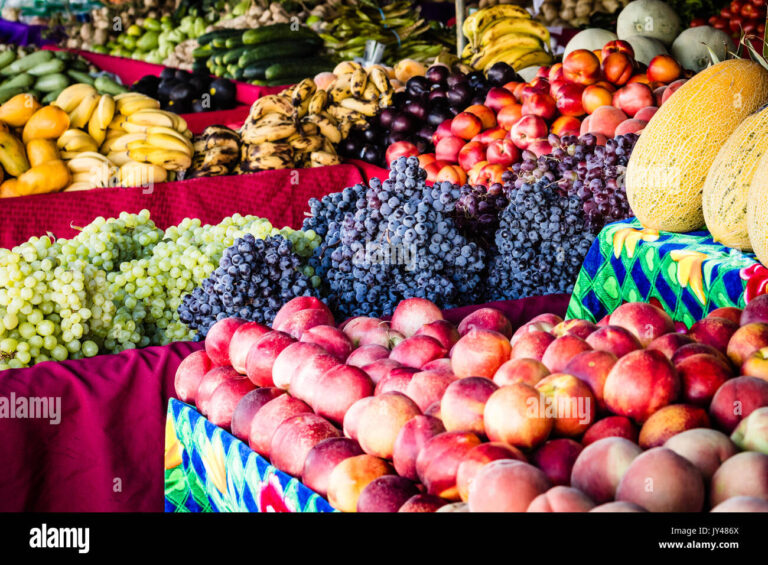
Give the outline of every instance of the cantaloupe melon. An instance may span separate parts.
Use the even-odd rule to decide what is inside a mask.
[[[706,225],[714,240],[727,246],[743,250],[751,250],[747,227],[747,203],[750,185],[761,157],[768,152],[768,107],[764,107],[757,112],[747,117],[736,129],[719,151],[708,173],[703,190],[703,209]]]
[[[629,203],[637,218],[647,228],[676,232],[685,232],[701,228],[705,225],[702,207],[702,190],[709,170],[719,150],[742,121],[768,101],[768,72],[757,63],[748,60],[734,59],[709,67],[689,80],[663,105],[646,126],[631,155],[626,172],[626,190]]]
[[[758,259],[763,265],[768,266],[768,152],[760,160],[753,176],[748,195],[747,206],[747,225],[751,246]]]

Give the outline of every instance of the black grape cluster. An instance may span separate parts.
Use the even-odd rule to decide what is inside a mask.
[[[630,133],[607,140],[604,146],[598,145],[595,135],[587,134],[580,137],[550,135],[548,139],[553,148],[551,154],[537,157],[531,151],[523,151],[523,161],[513,165],[514,186],[518,187],[525,183],[534,183],[540,179],[556,183],[563,193],[577,196],[582,200],[587,230],[596,234],[608,223],[628,218],[632,215],[626,195],[624,183],[624,176],[629,158],[638,136]]]
[[[502,211],[507,207],[509,200],[502,184],[495,183],[487,187],[480,185],[474,186],[467,184],[462,187],[460,195],[455,207],[455,220],[461,232],[471,239],[477,240],[488,249],[493,248],[494,244],[495,234],[499,226],[499,218]]]
[[[501,215],[499,228],[495,240],[497,252],[489,264],[487,300],[515,299],[535,295],[571,292],[585,255],[596,236],[585,230],[585,218],[582,201],[578,196],[562,194],[556,185],[545,179],[540,179],[533,183],[521,183],[518,187],[507,186],[510,202]]]
[[[223,252],[218,268],[196,288],[184,297],[179,309],[179,317],[188,327],[197,331],[196,339],[204,338],[211,326],[217,321],[227,317],[237,317],[270,325],[279,308],[296,296],[318,296],[312,278],[314,273],[310,267],[303,266],[301,258],[294,252],[292,242],[280,235],[269,236],[265,239],[257,239],[251,234],[246,234]]]
[[[327,301],[340,318],[359,315],[378,316],[391,313],[401,300],[412,297],[426,298],[445,308],[476,302],[481,294],[482,274],[485,268],[485,252],[474,242],[461,235],[453,218],[456,201],[460,195],[460,188],[447,182],[426,186],[426,175],[414,156],[393,161],[388,180],[373,179],[368,187],[357,185],[310,203],[312,215],[305,220],[303,228],[313,230],[325,239],[309,262],[326,286]]]

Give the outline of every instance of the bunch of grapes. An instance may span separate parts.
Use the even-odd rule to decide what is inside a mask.
[[[328,301],[341,318],[358,315],[377,316],[392,312],[401,299],[424,296],[444,308],[475,302],[479,298],[482,276],[485,266],[485,252],[474,242],[461,235],[453,217],[456,202],[460,195],[460,188],[447,182],[426,186],[426,175],[414,156],[393,161],[388,179],[383,182],[373,178],[369,187],[358,185],[311,203],[312,215],[304,222],[304,229],[311,229],[325,238],[309,262],[326,285],[325,292]]]
[[[537,157],[531,151],[523,151],[523,161],[513,165],[513,174],[509,177],[516,188],[527,183],[534,183],[541,179],[557,184],[563,194],[574,195],[582,200],[587,229],[595,235],[608,223],[628,218],[632,215],[626,195],[624,177],[628,160],[639,136],[630,133],[607,140],[604,146],[598,145],[595,135],[587,134],[580,137],[550,135],[548,139],[553,148],[551,154]]]
[[[487,187],[481,185],[473,186],[468,184],[463,186],[458,200],[455,205],[455,212],[454,216],[458,227],[467,237],[477,240],[488,249],[493,249],[495,234],[499,226],[499,218],[501,213],[507,206],[509,201],[502,184],[494,183]]]
[[[217,321],[227,317],[237,317],[270,325],[280,307],[291,299],[298,296],[317,296],[320,282],[311,267],[303,265],[303,260],[295,251],[291,240],[279,235],[258,239],[249,233],[235,241],[233,245],[225,250],[217,268],[202,284],[184,297],[178,309],[179,319],[190,328],[197,330],[196,339],[203,339],[212,325]]]
[[[318,235],[288,229],[276,230],[263,218],[236,215],[216,225],[202,226],[199,220],[186,220],[164,232],[154,225],[147,210],[136,214],[121,213],[117,219],[98,218],[83,228],[75,238],[52,241],[49,237],[34,238],[10,250],[0,248],[0,370],[24,367],[47,360],[75,359],[192,338],[194,333],[179,320],[177,310],[183,298],[213,272],[225,249],[248,232],[258,239],[280,234],[291,242],[295,253],[308,257],[320,241]]]
[[[571,292],[583,260],[596,236],[585,229],[585,218],[582,201],[576,196],[563,195],[557,186],[545,179],[540,179],[533,183],[523,183],[516,187],[508,187],[511,202],[502,213],[495,241],[497,250],[489,266],[486,299],[491,300],[516,299],[534,295]]]

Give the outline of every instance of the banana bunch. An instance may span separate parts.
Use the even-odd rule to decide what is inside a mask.
[[[75,84],[62,91],[54,103],[69,115],[69,127],[55,142],[72,175],[72,183],[66,190],[77,190],[113,186],[145,186],[169,180],[173,173],[183,171],[190,167],[194,150],[187,124],[180,116],[160,109],[160,102],[142,94],[133,92],[122,93],[113,97],[107,94],[101,95],[89,84]]]
[[[517,70],[532,66],[549,65],[553,60],[550,51],[550,35],[548,29],[541,23],[532,19],[530,14],[520,6],[508,4],[501,4],[488,8],[478,10],[464,20],[462,31],[469,41],[461,55],[464,62],[477,69],[485,71],[497,62],[505,62]]]
[[[187,172],[185,178],[211,177],[231,174],[239,162],[240,156],[240,135],[236,131],[221,125],[214,125],[206,128],[200,136],[196,138],[193,144],[194,150],[192,166]]]

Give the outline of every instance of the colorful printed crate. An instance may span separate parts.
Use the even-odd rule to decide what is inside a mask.
[[[173,398],[169,402],[166,424],[165,455],[165,512],[335,512],[329,503],[298,480],[276,469],[242,442],[224,430],[212,424],[192,407]]]
[[[744,307],[751,298],[768,291],[768,269],[758,262],[753,254],[729,248],[715,242],[706,230],[681,234],[644,229],[635,218],[607,225],[601,232],[588,252],[573,291],[567,314],[567,318],[582,318],[597,322],[624,302],[641,301],[650,302],[662,307],[671,314],[675,321],[683,323],[688,327],[716,308],[728,306]]]

